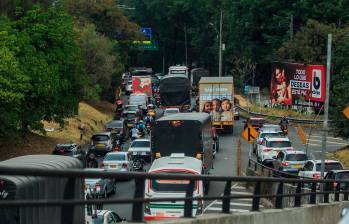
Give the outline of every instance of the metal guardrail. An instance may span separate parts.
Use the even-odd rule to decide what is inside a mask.
[[[324,122],[321,120],[316,120],[304,119],[300,119],[289,117],[286,118],[290,121],[290,122],[304,124],[321,124]],[[246,109],[237,105],[238,108],[244,112],[248,113],[248,114],[262,117],[266,117],[270,116],[270,115],[254,112],[249,111]],[[279,119],[280,119],[283,117],[274,115],[273,116]]]
[[[332,188],[334,181],[330,180],[319,180],[291,178],[257,177],[212,176],[206,175],[168,174],[145,173],[137,172],[112,172],[114,171],[103,172],[77,169],[73,170],[61,170],[29,168],[21,168],[5,166],[0,166],[0,175],[21,176],[34,176],[64,178],[78,178],[95,177],[112,178],[119,181],[133,179],[135,183],[134,197],[127,199],[102,199],[72,200],[0,200],[0,207],[19,207],[62,206],[82,205],[91,204],[122,204],[129,203],[133,204],[132,211],[132,221],[139,222],[144,221],[144,212],[143,214],[144,203],[167,201],[184,201],[184,217],[193,217],[192,211],[193,201],[200,200],[222,200],[222,213],[230,213],[230,203],[231,199],[251,198],[252,202],[251,211],[259,211],[260,198],[275,198],[274,208],[283,209],[283,201],[285,197],[290,197],[294,198],[294,207],[301,207],[302,196],[310,196],[310,204],[316,204],[316,195],[324,195],[323,200],[324,203],[329,203],[329,193],[335,193],[335,202],[340,200],[339,194],[344,194],[343,200],[348,201],[349,190],[341,188],[341,184],[349,185],[349,181],[336,181],[337,184],[335,189]],[[177,198],[144,198],[145,192],[145,179],[187,180],[189,180],[185,197]],[[225,182],[225,188],[222,196],[213,196],[193,197],[194,185],[195,181],[214,181]],[[231,190],[232,182],[242,182],[254,184],[254,191],[253,195],[239,194],[231,194]],[[276,194],[261,194],[261,183],[275,183],[278,185]],[[297,185],[296,192],[291,194],[284,194],[284,184],[287,183]],[[302,193],[302,187],[304,183],[311,185],[311,192]],[[317,191],[317,186],[324,183],[325,187],[323,191]]]

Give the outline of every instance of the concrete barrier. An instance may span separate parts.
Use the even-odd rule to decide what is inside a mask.
[[[160,223],[167,224],[213,224],[211,223],[220,224],[272,224],[270,223],[284,224],[334,224],[338,222],[340,218],[340,213],[343,207],[347,206],[349,203],[347,202],[334,202],[327,204],[307,205],[297,208],[273,209],[266,209],[260,212],[237,213],[229,214],[209,214],[190,219],[177,219],[179,218],[153,222],[150,222],[158,224]]]

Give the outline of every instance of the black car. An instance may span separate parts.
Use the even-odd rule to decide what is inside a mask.
[[[128,138],[128,133],[126,130],[126,126],[124,120],[112,120],[106,124],[106,131],[111,132],[114,138],[119,140],[124,141]]]
[[[127,111],[126,113],[126,110],[123,114],[124,120],[125,120],[125,124],[128,129],[132,129],[136,124],[137,116],[137,112],[135,111]]]
[[[68,156],[79,159],[79,160],[83,161],[85,157],[85,153],[77,144],[73,143],[71,144],[57,144],[54,149],[52,153],[53,155],[57,155]]]
[[[328,180],[332,180],[334,181],[331,187],[332,187],[332,190],[336,190],[334,189],[336,188],[338,183],[335,181],[349,181],[349,170],[329,170],[324,178],[324,179]],[[349,189],[349,185],[346,183],[341,183],[340,185],[340,189],[343,190],[347,190]]]

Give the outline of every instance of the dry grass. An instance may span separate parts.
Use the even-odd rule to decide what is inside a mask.
[[[340,161],[344,166],[344,167],[349,168],[349,146],[346,146],[342,148],[333,153],[327,153],[327,158],[330,159],[336,159]]]
[[[63,128],[59,127],[59,124],[51,122],[43,122],[45,128],[52,128],[55,130],[46,133],[46,135],[42,135],[37,133],[29,133],[23,138],[18,138],[7,141],[3,140],[0,143],[0,160],[8,159],[13,157],[31,154],[47,154],[51,153],[54,146],[59,143],[77,143],[82,144],[87,142],[93,133],[104,130],[104,124],[112,119],[112,117],[114,108],[112,104],[105,102],[81,102],[79,105],[79,115],[71,118],[65,119],[65,124]],[[80,132],[79,127],[80,123],[84,125],[85,129],[82,142],[80,140]]]

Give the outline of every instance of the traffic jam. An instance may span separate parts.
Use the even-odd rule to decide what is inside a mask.
[[[114,118],[105,125],[105,131],[92,134],[87,150],[82,150],[77,144],[61,144],[57,146],[52,154],[70,156],[80,159],[84,162],[86,169],[98,171],[141,172],[173,174],[209,175],[214,163],[216,154],[219,153],[219,134],[234,133],[234,120],[241,119],[234,101],[234,83],[232,77],[210,77],[206,69],[193,69],[190,73],[186,66],[170,66],[168,74],[153,74],[152,68],[132,68],[122,76],[121,90],[116,94]],[[320,178],[321,160],[309,160],[305,151],[294,149],[288,134],[288,127],[289,123],[286,117],[282,118],[279,124],[268,124],[265,119],[257,117],[249,117],[244,122],[244,129],[251,128],[258,133],[252,144],[252,154],[260,164],[281,173],[285,172],[305,178]],[[145,180],[145,198],[184,197],[189,181],[179,180]],[[156,220],[166,218],[182,217],[184,213],[184,202],[153,202],[145,204],[144,213],[145,220]],[[87,178],[84,183],[85,199],[105,198],[117,192],[118,184],[116,180],[101,178]],[[123,221],[115,211],[104,210],[99,206],[87,206],[86,223],[93,223],[97,220],[113,220],[117,222]],[[339,161],[331,160],[325,160],[325,179],[343,179],[349,177],[349,170],[343,170],[343,166]],[[210,186],[209,182],[197,181],[194,187],[193,196],[203,196],[208,194]],[[193,203],[193,215],[201,215],[204,211],[204,202],[196,199]]]

